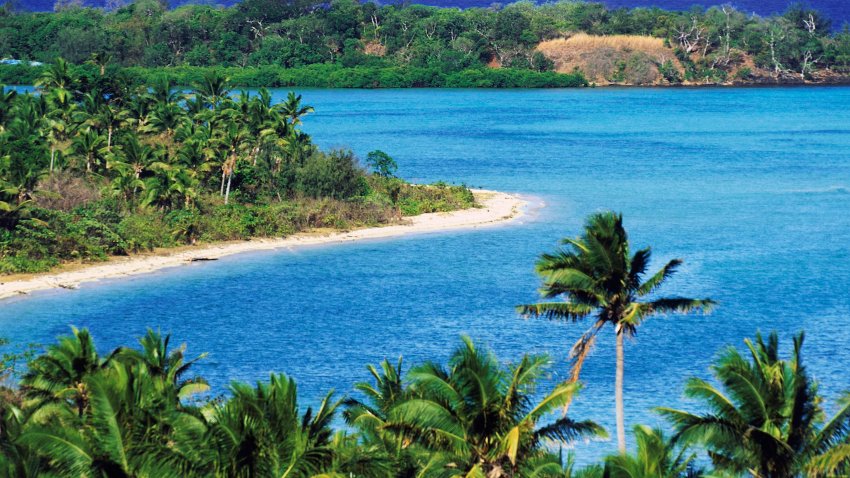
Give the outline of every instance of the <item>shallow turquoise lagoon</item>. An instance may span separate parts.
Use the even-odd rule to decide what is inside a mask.
[[[445,359],[464,333],[493,348],[504,359],[515,359],[525,352],[549,352],[555,360],[552,381],[567,377],[566,353],[583,326],[524,320],[514,314],[513,305],[535,300],[538,283],[532,266],[539,253],[553,249],[562,236],[576,235],[588,213],[608,208],[623,212],[634,243],[654,246],[657,263],[679,256],[687,263],[665,292],[715,298],[720,304],[714,315],[651,319],[626,348],[626,408],[628,423],[659,423],[651,408],[658,405],[687,406],[680,389],[689,375],[708,375],[708,365],[718,351],[760,331],[780,330],[787,346],[794,331],[807,330],[806,360],[831,400],[850,385],[848,334],[850,303],[850,88],[778,88],[774,89],[623,89],[476,91],[463,90],[301,91],[317,112],[306,119],[304,127],[322,147],[352,147],[361,157],[378,148],[396,157],[403,177],[416,182],[447,180],[523,194],[542,204],[519,222],[504,227],[283,251],[245,254],[133,278],[86,285],[78,291],[58,290],[2,302],[0,333],[17,343],[48,343],[74,325],[91,329],[103,350],[133,341],[149,327],[157,327],[188,343],[190,353],[211,353],[198,369],[221,394],[230,380],[264,380],[272,370],[294,376],[307,403],[332,388],[347,394],[355,381],[368,379],[364,365],[403,354],[407,363]],[[585,389],[571,410],[576,417],[596,419],[613,431],[613,335],[608,333],[584,368]],[[578,446],[583,461],[615,448],[613,441]]]

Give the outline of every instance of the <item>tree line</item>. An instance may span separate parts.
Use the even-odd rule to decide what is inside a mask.
[[[314,110],[293,92],[277,104],[268,90],[232,92],[229,80],[215,71],[204,75],[187,90],[178,89],[168,76],[155,77],[149,86],[133,81],[123,69],[95,58],[92,72],[80,74],[61,58],[45,69],[38,80],[35,95],[0,88],[0,273],[44,271],[64,260],[92,260],[149,249],[208,241],[287,235],[313,226],[338,228],[385,223],[404,216],[473,206],[472,192],[461,186],[414,187],[395,177],[395,166],[382,168],[382,174],[370,174],[350,150],[320,151],[300,128],[303,117]]]
[[[778,478],[844,476],[850,471],[850,396],[845,394],[835,413],[827,416],[817,385],[803,361],[804,334],[794,335],[791,352],[781,354],[777,334],[746,339],[743,351],[731,346],[722,352],[711,368],[713,379],[690,378],[684,394],[696,401],[690,411],[663,407],[656,411],[667,419],[669,431],[639,425],[633,428],[633,449],[624,448],[621,390],[617,392],[618,451],[597,464],[580,468],[573,465],[583,440],[607,438],[607,431],[590,419],[573,417],[567,410],[582,388],[577,374],[598,332],[611,328],[619,342],[653,314],[705,309],[714,303],[710,300],[657,296],[657,290],[682,262],[674,259],[652,275],[646,275],[651,249],[632,251],[620,215],[602,212],[589,218],[583,235],[565,240],[566,247],[542,256],[538,264],[545,302],[520,307],[520,311],[571,323],[588,317],[594,325],[572,349],[573,377],[539,390],[552,365],[547,355],[526,355],[508,365],[466,336],[444,364],[429,361],[406,368],[402,358],[367,367],[372,379],[354,385],[354,393],[342,398],[330,392],[313,407],[300,406],[295,381],[274,373],[267,382],[233,383],[224,397],[210,399],[199,396],[210,388],[192,369],[205,355],[189,358],[184,345],[173,347],[170,336],[149,330],[136,348],[120,347],[102,356],[88,331],[75,329],[16,371],[10,355],[5,356],[2,371],[21,379],[0,389],[0,476],[162,477],[166,476],[303,477],[570,477],[653,478],[739,476]],[[617,347],[618,376],[622,367],[622,351]],[[568,458],[563,452],[566,446],[575,447]]]
[[[554,65],[536,46],[543,41],[583,32],[593,35],[645,35],[664,39],[684,69],[684,75],[674,74],[669,65],[656,58],[668,81],[725,81],[734,72],[744,81],[755,67],[780,76],[808,78],[819,71],[847,73],[850,62],[850,32],[845,28],[837,32],[828,18],[802,4],[793,4],[784,14],[763,18],[727,6],[671,11],[656,8],[610,9],[601,3],[565,1],[540,4],[522,2],[488,8],[454,9],[402,4],[383,5],[353,0],[245,0],[231,7],[189,4],[170,10],[158,0],[138,0],[129,3],[115,2],[110,10],[86,8],[72,2],[58,3],[56,13],[17,12],[9,3],[0,13],[0,57],[51,62],[60,56],[78,65],[94,55],[107,55],[123,66],[150,67],[264,67],[283,77],[273,79],[278,84],[311,79],[307,73],[293,78],[281,70],[303,71],[310,65],[334,66],[342,77],[358,73],[369,77],[370,82],[336,79],[330,86],[433,86],[463,86],[463,79],[454,75],[471,70],[488,71],[487,65],[524,71],[522,80],[563,87],[551,78],[530,73],[551,71]],[[274,86],[269,78],[254,78],[256,86]],[[417,72],[415,78],[399,77],[398,69]]]

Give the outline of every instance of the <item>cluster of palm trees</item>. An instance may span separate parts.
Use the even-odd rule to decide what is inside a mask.
[[[383,363],[380,370],[371,368],[376,382],[357,384],[363,399],[336,399],[330,393],[314,408],[299,409],[295,381],[282,375],[272,375],[267,383],[231,385],[228,398],[203,401],[191,398],[209,389],[204,379],[190,376],[191,368],[199,358],[188,360],[183,347],[172,348],[169,337],[150,331],[140,341],[139,349],[119,348],[104,356],[98,354],[89,332],[76,329],[29,363],[18,392],[0,400],[0,476],[23,477],[33,476],[152,477],[181,476],[307,477],[312,476],[561,476],[565,472],[558,455],[548,450],[548,443],[567,443],[577,438],[603,435],[603,429],[591,422],[551,416],[579,387],[573,383],[560,384],[542,398],[534,395],[535,385],[545,372],[550,361],[544,356],[528,356],[508,367],[466,338],[445,367],[430,362],[410,370],[404,380],[400,364]],[[335,431],[332,426],[340,415],[351,427]]]
[[[47,69],[37,84],[38,94],[17,94],[13,89],[0,93],[0,176],[2,183],[0,210],[8,215],[22,208],[34,197],[40,181],[63,170],[94,179],[111,196],[131,205],[148,205],[164,209],[190,207],[201,193],[219,193],[227,203],[232,195],[234,174],[240,169],[255,171],[278,196],[286,183],[278,179],[287,167],[305,160],[314,150],[309,136],[298,130],[300,120],[313,109],[301,103],[301,97],[291,93],[285,102],[274,104],[268,90],[262,89],[256,94],[232,95],[227,78],[210,72],[188,92],[180,92],[165,76],[151,86],[133,86],[124,72],[101,69],[99,78],[77,77],[67,63],[59,59]]]
[[[4,389],[0,397],[0,477],[76,476],[81,477],[388,477],[670,478],[712,476],[775,478],[846,476],[850,469],[850,397],[845,397],[835,414],[827,418],[816,384],[807,373],[802,358],[803,334],[796,336],[791,357],[781,360],[777,335],[746,341],[746,354],[730,346],[713,367],[716,384],[693,377],[686,386],[686,394],[699,401],[694,412],[659,407],[658,412],[670,419],[670,433],[640,425],[634,428],[634,451],[611,454],[602,463],[576,469],[571,455],[564,456],[564,447],[607,435],[592,421],[571,419],[558,409],[573,399],[580,386],[571,380],[553,386],[547,393],[536,390],[551,365],[546,356],[529,355],[507,366],[465,337],[445,365],[428,362],[403,371],[401,361],[368,368],[374,380],[356,384],[354,397],[338,399],[330,392],[314,407],[300,408],[294,380],[274,373],[266,383],[232,383],[227,398],[198,399],[209,388],[203,378],[190,376],[192,366],[201,358],[187,359],[184,346],[172,348],[169,337],[149,330],[137,349],[117,348],[106,356],[99,355],[87,330],[75,330],[30,362],[17,390]]]

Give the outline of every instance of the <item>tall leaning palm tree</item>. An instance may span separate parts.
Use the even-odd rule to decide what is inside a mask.
[[[685,395],[703,402],[702,414],[666,408],[659,411],[673,422],[679,440],[704,446],[717,470],[737,475],[747,474],[757,478],[791,478],[800,476],[821,477],[846,476],[850,473],[850,393],[845,395],[836,413],[827,421],[817,389],[817,385],[808,373],[802,359],[803,334],[794,337],[792,355],[787,359],[780,359],[777,334],[772,333],[766,342],[759,334],[754,341],[746,340],[747,351],[743,354],[731,346],[711,368],[719,387],[699,378],[691,378],[686,385]]]
[[[678,259],[671,260],[653,275],[645,279],[651,256],[650,247],[641,249],[632,254],[621,214],[603,211],[588,218],[583,236],[562,240],[567,247],[550,254],[544,254],[535,266],[544,283],[541,292],[546,299],[564,299],[520,306],[518,310],[522,315],[569,322],[578,322],[592,317],[592,325],[573,346],[570,354],[573,361],[572,380],[577,381],[584,361],[594,344],[598,333],[609,324],[616,336],[615,408],[618,446],[621,453],[626,451],[623,394],[624,358],[624,338],[633,336],[644,320],[653,315],[671,313],[687,313],[693,311],[709,311],[714,302],[710,300],[678,297],[660,298],[654,296],[660,286],[676,272],[682,261]]]

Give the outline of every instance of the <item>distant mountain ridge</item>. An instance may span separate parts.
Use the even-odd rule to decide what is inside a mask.
[[[709,6],[730,3],[742,11],[764,15],[768,15],[783,12],[794,0],[735,0],[731,1],[717,0],[601,0],[611,8],[623,7],[656,6],[670,10],[686,10],[694,5]],[[819,10],[832,19],[836,28],[850,21],[850,2],[846,0],[811,0],[804,3]],[[485,7],[495,3],[490,0],[421,0],[413,2],[436,6],[468,8],[473,7]],[[19,0],[22,8],[33,11],[52,11],[54,0]],[[87,0],[86,5],[103,6],[104,0]],[[172,6],[178,6],[187,2],[183,0],[170,0]],[[217,2],[226,5],[231,5],[238,2],[231,0],[221,0]],[[508,0],[500,3],[512,3]]]

